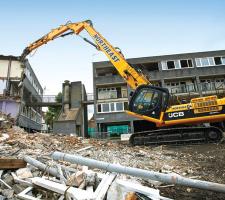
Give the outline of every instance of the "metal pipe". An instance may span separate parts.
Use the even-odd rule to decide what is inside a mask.
[[[54,176],[58,178],[60,178],[60,175],[57,169],[44,164],[39,161],[36,160],[31,157],[27,156],[24,156],[23,160],[24,158],[24,162],[25,161],[31,165],[34,166],[43,171],[50,174],[50,175]]]
[[[50,156],[55,160],[63,160],[69,162],[87,166],[94,168],[97,168],[105,170],[110,172],[114,172],[133,176],[138,177],[145,179],[149,179],[158,181],[166,183],[181,185],[191,187],[219,192],[225,193],[225,185],[206,181],[196,180],[188,178],[186,178],[176,174],[167,174],[151,171],[136,168],[128,167],[116,164],[112,164],[105,162],[87,158],[85,158],[81,156],[73,155],[59,152],[55,152]]]

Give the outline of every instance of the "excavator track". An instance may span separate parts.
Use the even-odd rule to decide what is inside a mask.
[[[129,140],[130,144],[134,146],[138,146],[143,145],[148,146],[152,145],[173,144],[185,144],[206,143],[215,143],[219,142],[222,138],[223,137],[223,133],[221,129],[220,129],[216,127],[211,126],[207,127],[183,127],[175,128],[163,129],[159,129],[151,131],[140,132],[132,134]]]

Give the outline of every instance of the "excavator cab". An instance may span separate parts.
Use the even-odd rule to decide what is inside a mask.
[[[162,88],[150,85],[140,85],[135,91],[132,96],[130,100],[129,107],[129,111],[142,115],[144,115],[152,118],[159,119],[162,112],[165,112],[168,105],[169,97],[169,93],[168,89],[164,88]]]

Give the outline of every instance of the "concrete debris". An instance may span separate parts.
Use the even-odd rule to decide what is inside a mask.
[[[0,129],[4,130],[5,129],[11,128],[15,123],[14,117],[13,119],[10,115],[6,115],[5,113],[0,112]],[[1,143],[1,139],[0,141]]]
[[[0,195],[0,200],[5,200],[7,198],[4,196]]]
[[[22,169],[18,169],[16,172],[16,176],[17,175],[19,179],[25,179],[33,177],[33,176],[30,169],[28,168],[20,168]]]
[[[67,185],[78,187],[85,181],[85,177],[84,172],[80,171],[77,171],[77,172],[71,175],[66,182],[66,186]]]
[[[165,182],[160,179],[155,180],[142,177],[136,177],[120,172],[110,172],[110,164],[105,171],[96,165],[76,164],[72,163],[68,160],[64,159],[57,161],[51,158],[52,153],[56,151],[97,160],[95,164],[100,161],[106,162],[118,166],[125,166],[126,169],[133,168],[140,170],[152,171],[180,178],[180,177],[200,179],[206,181],[225,183],[225,172],[223,174],[225,154],[225,144],[216,145],[212,144],[202,145],[175,147],[164,146],[154,147],[131,147],[124,142],[122,143],[103,140],[101,141],[93,139],[84,139],[74,136],[57,134],[51,135],[52,134],[35,133],[29,134],[22,129],[12,125],[12,128],[8,127],[1,127],[0,132],[0,137],[7,133],[8,137],[4,141],[0,142],[0,158],[7,160],[11,159],[22,160],[25,166],[10,168],[10,164],[2,170],[0,170],[0,199],[30,199],[34,200],[41,199],[65,199],[65,194],[67,198],[86,199],[102,199],[112,200],[116,199],[120,200],[124,199],[128,200],[135,199],[205,199],[225,199],[225,194],[217,192],[212,192]]]
[[[14,194],[14,190],[12,189],[6,189],[2,191],[2,195],[6,197],[8,199],[9,199],[13,198]]]

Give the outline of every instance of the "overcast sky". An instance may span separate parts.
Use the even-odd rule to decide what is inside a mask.
[[[221,0],[141,0],[134,1],[130,0],[116,0],[110,1],[104,0],[78,0],[80,1],[72,0],[40,0],[36,1],[28,0],[6,0],[0,2],[0,21],[1,25],[0,50],[0,54],[5,55],[13,55],[18,56],[29,43],[33,42],[54,28],[69,21],[76,22],[88,19],[92,20],[96,29],[113,45],[121,48],[126,58],[140,57],[179,53],[190,52],[218,50],[225,49],[225,1]],[[46,87],[45,94],[57,94],[61,89],[61,85],[64,80],[77,81],[81,81],[85,84],[87,92],[92,93],[93,88],[92,69],[92,62],[97,61],[107,60],[104,54],[95,50],[94,48],[76,36],[68,36],[68,37],[56,40],[38,49],[32,57],[28,56],[29,61],[35,72],[43,88]]]

